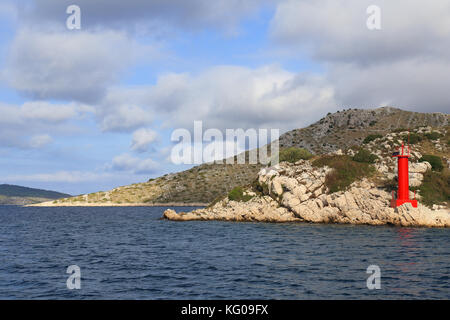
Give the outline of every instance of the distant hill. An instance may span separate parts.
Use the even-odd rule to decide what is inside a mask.
[[[140,183],[119,187],[109,191],[92,193],[71,198],[56,200],[54,205],[85,205],[89,204],[106,205],[117,205],[180,203],[188,204],[201,203],[208,203],[230,191],[233,187],[249,184],[255,180],[262,165],[236,164],[203,164],[184,171],[168,174],[144,183]],[[333,152],[339,149],[345,150],[354,146],[359,146],[368,135],[381,134],[427,126],[435,128],[448,128],[450,115],[441,113],[422,113],[406,111],[391,107],[384,107],[375,109],[351,109],[330,113],[315,123],[305,128],[291,130],[280,136],[279,143],[280,149],[291,147],[300,147],[305,148],[317,155]],[[446,162],[449,157],[445,154],[443,156]]]
[[[25,187],[14,185],[4,184],[0,184],[0,204],[22,205],[35,203],[64,198],[70,197],[71,195],[63,193],[52,191]]]

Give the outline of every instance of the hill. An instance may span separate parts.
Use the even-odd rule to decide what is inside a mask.
[[[119,187],[109,191],[89,194],[71,198],[60,199],[45,205],[102,205],[171,204],[175,203],[184,204],[193,204],[208,203],[226,194],[235,187],[250,184],[255,180],[262,165],[234,164],[203,164],[184,171],[170,174],[142,183]],[[392,132],[421,127],[440,128],[449,127],[449,115],[440,113],[422,113],[412,112],[390,107],[384,107],[375,109],[351,109],[330,113],[315,123],[305,128],[292,130],[280,136],[279,143],[281,149],[291,147],[299,147],[304,148],[317,155],[329,153],[340,149],[344,150],[361,145],[368,135],[385,135]],[[423,148],[431,148],[428,153],[437,151],[424,141]],[[444,161],[449,159],[448,153],[444,153]]]
[[[385,135],[377,134],[370,134],[357,146],[320,155],[313,155],[303,149],[294,147],[280,151],[280,163],[260,170],[258,177],[252,184],[236,187],[225,195],[205,208],[177,213],[172,208],[165,211],[163,217],[170,220],[180,221],[201,220],[237,221],[333,223],[379,225],[393,225],[407,227],[450,227],[450,170],[449,166],[450,146],[450,127],[437,127],[425,126],[409,130],[397,129]],[[392,156],[394,152],[404,149],[407,140],[406,152],[409,156],[409,199],[419,200],[414,205],[410,203],[395,206],[397,187],[397,159]]]
[[[404,129],[404,130],[427,126],[434,127],[444,127],[448,125],[450,117],[448,114],[436,113],[422,113],[406,111],[397,108],[389,107],[384,107],[375,109],[351,109],[330,113],[315,123],[305,128],[292,130],[284,134],[280,137],[280,148],[293,146],[305,148],[315,154],[322,154],[334,151],[340,149],[345,149],[355,145],[360,145],[369,134],[379,134],[383,135],[396,130]]]
[[[70,194],[61,193],[53,191],[37,189],[14,185],[4,184],[0,184],[0,204],[13,205],[20,205],[36,203],[57,199],[70,197]]]

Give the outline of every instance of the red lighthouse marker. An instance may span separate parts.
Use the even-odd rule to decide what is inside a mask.
[[[397,199],[392,199],[391,203],[391,207],[395,208],[407,202],[411,203],[413,207],[417,208],[418,203],[416,199],[409,199],[409,180],[408,159],[410,156],[410,149],[408,144],[407,153],[405,153],[405,147],[402,141],[402,145],[398,152],[393,153],[392,157],[397,157],[398,161],[398,184]]]

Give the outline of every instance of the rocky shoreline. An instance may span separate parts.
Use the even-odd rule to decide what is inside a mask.
[[[421,204],[416,209],[409,204],[405,204],[395,209],[390,207],[391,194],[383,190],[367,179],[356,181],[345,191],[330,193],[325,184],[325,177],[332,169],[327,167],[317,168],[312,166],[308,160],[301,160],[293,164],[283,162],[276,166],[262,169],[258,175],[258,184],[265,191],[261,194],[255,194],[250,188],[245,191],[251,199],[245,202],[229,200],[225,198],[209,207],[188,212],[176,213],[172,208],[165,211],[163,217],[169,220],[179,221],[202,220],[284,222],[339,223],[344,224],[389,225],[408,227],[450,227],[450,212],[447,207],[439,206],[431,209]],[[415,175],[425,172],[430,167],[428,163],[415,165]]]

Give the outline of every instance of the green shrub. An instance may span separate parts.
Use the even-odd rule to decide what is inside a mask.
[[[280,150],[279,156],[279,160],[280,162],[285,161],[292,163],[294,163],[300,160],[306,160],[310,159],[313,155],[307,150],[303,148],[292,147]]]
[[[325,184],[331,193],[344,190],[355,181],[372,175],[375,171],[375,169],[371,164],[353,161],[349,156],[344,155],[342,156],[335,155],[331,156],[324,156],[313,161],[313,166],[319,167],[328,166],[335,169],[326,175]]]
[[[415,133],[410,133],[409,139],[409,143],[411,144],[415,144],[423,140],[422,136],[419,135]],[[406,137],[405,141],[408,141],[408,137]]]
[[[429,206],[445,202],[449,205],[450,203],[450,175],[447,169],[445,172],[438,172],[428,171],[424,174],[424,178],[422,183],[420,187],[421,202]]]
[[[250,200],[250,199],[254,197],[250,195],[245,195],[242,187],[234,187],[228,194],[228,199],[231,201],[246,202]]]
[[[439,156],[431,155],[426,154],[428,155],[423,155],[419,160],[419,162],[423,162],[426,161],[430,163],[433,171],[442,171],[443,169],[443,165],[442,160]]]
[[[428,133],[425,134],[425,136],[430,140],[436,140],[440,138],[442,136],[437,132],[433,132],[435,131]]]
[[[363,141],[364,144],[366,144],[378,138],[380,138],[383,136],[379,134],[371,134],[367,136],[366,137]]]
[[[352,159],[354,161],[365,163],[373,163],[379,158],[374,154],[372,154],[369,150],[365,149],[360,149],[354,156]]]
[[[408,139],[410,144],[415,144],[422,141],[424,137],[416,133],[410,133],[408,138],[408,135],[403,135],[400,137],[402,141],[406,144],[408,143]]]

